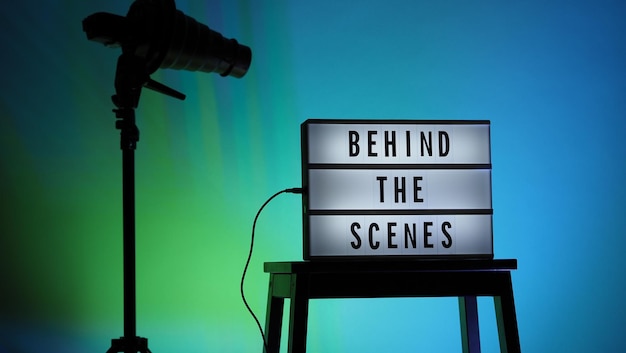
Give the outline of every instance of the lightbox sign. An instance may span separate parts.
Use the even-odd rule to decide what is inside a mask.
[[[493,257],[490,136],[490,121],[406,120],[325,120],[311,119],[301,125],[302,145],[303,185],[307,190],[303,198],[304,259],[312,259],[330,257],[398,257],[402,256],[423,257]]]

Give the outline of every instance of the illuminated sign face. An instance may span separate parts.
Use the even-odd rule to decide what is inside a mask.
[[[304,219],[304,258],[394,256],[433,257],[452,256],[493,258],[490,137],[490,121],[437,121],[307,120],[302,125],[303,186],[308,190],[303,197]]]

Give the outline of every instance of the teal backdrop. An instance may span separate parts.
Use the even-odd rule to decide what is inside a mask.
[[[136,116],[141,135],[136,154],[137,200],[137,334],[148,339],[151,352],[261,352],[262,340],[239,295],[239,283],[248,250],[252,221],[260,205],[277,190],[301,185],[299,125],[308,118],[443,119],[486,119],[491,120],[495,257],[519,259],[513,282],[523,352],[613,352],[622,349],[626,315],[626,256],[626,218],[623,213],[626,196],[626,2],[605,0],[587,1],[361,1],[179,0],[176,7],[200,22],[253,48],[252,68],[242,80],[186,71],[160,70],[152,77],[189,95],[183,102],[144,89]],[[0,12],[0,43],[3,74],[0,101],[0,274],[0,353],[53,353],[106,352],[112,339],[123,335],[122,296],[121,155],[111,100],[118,51],[87,40],[80,25],[83,18],[98,11],[126,14],[131,1],[38,1],[14,1]],[[319,300],[311,303],[308,343],[311,352],[442,352],[461,351],[457,301],[453,298],[411,299]],[[255,252],[245,288],[252,306],[263,321],[268,277],[262,272],[263,261],[302,260],[301,196],[287,194],[270,203],[258,222]],[[483,352],[498,352],[493,300],[479,298]]]

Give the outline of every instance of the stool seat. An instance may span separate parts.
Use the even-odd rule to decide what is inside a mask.
[[[325,260],[286,262],[265,262],[264,271],[270,275],[265,329],[269,353],[279,353],[284,305],[284,299],[290,299],[288,352],[306,353],[306,341],[309,299],[342,298],[415,297],[459,297],[459,303],[463,353],[480,353],[477,303],[476,296],[492,296],[494,300],[501,352],[520,352],[520,348],[510,272],[517,269],[517,259],[438,260],[378,260]]]

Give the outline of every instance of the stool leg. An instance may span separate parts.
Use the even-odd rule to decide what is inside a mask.
[[[273,273],[270,277],[269,289],[266,316],[265,331],[268,348],[264,347],[264,353],[279,353],[282,324],[282,320],[284,309],[284,298],[276,296],[274,296],[274,290],[276,285]]]
[[[506,353],[520,353],[521,350],[520,345],[518,330],[515,307],[510,273],[506,273],[506,277],[502,279],[502,286],[500,296],[494,296],[494,300],[501,352]]]
[[[306,352],[306,342],[308,319],[309,284],[308,274],[292,274],[292,279],[291,283],[292,287],[291,295],[290,312],[289,337],[289,342],[288,353],[302,353]]]
[[[476,296],[464,296],[458,298],[459,302],[460,321],[461,327],[462,343],[463,353],[480,353],[481,349],[480,344],[480,339],[478,315],[477,304],[477,300]]]

